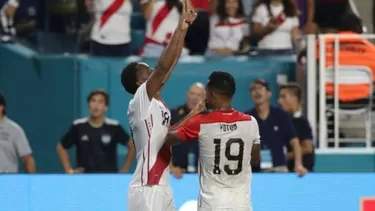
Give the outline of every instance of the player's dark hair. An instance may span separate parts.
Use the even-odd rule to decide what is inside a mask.
[[[133,63],[129,63],[123,70],[121,74],[121,81],[122,85],[127,92],[134,95],[136,92],[138,88],[137,81],[137,76],[138,66],[137,68],[138,63],[136,62],[131,62]]]
[[[230,98],[232,98],[236,90],[235,80],[231,74],[226,72],[219,71],[215,71],[209,76],[209,80],[207,84],[207,88],[211,89],[220,94],[226,96]]]
[[[280,86],[280,91],[285,89],[289,91],[291,95],[295,96],[297,99],[298,103],[301,103],[302,101],[303,95],[301,87],[298,84],[294,83],[290,83],[286,84]]]
[[[91,91],[87,98],[87,102],[89,103],[92,99],[94,96],[98,95],[102,95],[104,98],[105,103],[108,107],[109,103],[109,95],[105,90],[101,89],[98,89]]]

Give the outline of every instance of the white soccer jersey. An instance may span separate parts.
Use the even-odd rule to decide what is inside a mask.
[[[135,187],[150,185],[168,185],[168,178],[170,173],[169,166],[171,158],[171,151],[169,146],[164,143],[165,138],[167,134],[171,115],[169,109],[160,101],[155,99],[149,100],[146,88],[146,82],[139,87],[132,100],[129,102],[128,115],[129,122],[136,151],[137,166],[132,179],[130,186]]]
[[[234,110],[218,110],[210,113],[202,114],[195,116],[182,127],[178,131],[180,139],[185,141],[198,138],[199,142],[199,158],[200,193],[197,207],[201,210],[210,209],[251,209],[251,194],[250,190],[251,182],[251,167],[250,163],[251,157],[251,152],[253,144],[260,144],[259,128],[256,119],[250,116]]]
[[[102,44],[109,45],[116,45],[129,43],[131,40],[131,23],[132,5],[131,0],[94,0],[95,18],[95,22],[92,28],[91,33],[91,39]]]

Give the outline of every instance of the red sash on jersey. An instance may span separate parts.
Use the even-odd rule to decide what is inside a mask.
[[[111,17],[118,11],[125,2],[125,0],[114,0],[114,1],[103,13],[101,17],[99,28],[101,29],[110,18]]]
[[[170,13],[171,12],[173,8],[169,9],[166,3],[158,12],[152,21],[151,27],[151,31],[153,35],[154,34],[160,26],[160,25]],[[138,55],[142,55],[146,44],[155,44],[165,46],[168,44],[170,39],[171,39],[172,35],[171,33],[167,33],[164,41],[162,42],[157,41],[151,38],[146,36],[144,42],[144,43],[138,52]]]

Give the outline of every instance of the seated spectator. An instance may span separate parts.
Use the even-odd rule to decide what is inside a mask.
[[[146,23],[146,35],[144,45],[140,51],[140,55],[145,57],[154,58],[158,58],[161,54],[168,43],[173,34],[175,28],[178,26],[182,8],[182,3],[178,0],[141,0],[141,6]],[[181,56],[188,55],[189,53],[187,49],[183,49]]]
[[[131,29],[130,21],[132,12],[132,5],[130,0],[121,1],[113,0],[95,0],[94,3],[95,22],[92,28],[91,35],[91,53],[96,56],[105,56],[124,57],[130,55]]]
[[[375,45],[369,41],[358,36],[357,35],[361,34],[363,29],[362,20],[357,16],[353,13],[347,13],[340,18],[340,22],[337,29],[334,31],[338,31],[338,35],[352,35],[355,37],[339,37],[339,61],[340,65],[363,65],[369,67],[373,72],[373,79],[375,83],[375,63],[372,61],[375,56]],[[325,40],[325,45],[326,67],[334,66],[334,50],[333,45],[335,39],[329,38]],[[319,59],[319,43],[320,42],[316,41],[316,47],[317,45],[316,54],[317,52],[316,58]]]
[[[348,0],[319,0],[319,3],[317,4],[315,16],[315,21],[317,24],[321,33],[329,33],[336,32],[340,24],[340,20],[341,18],[347,11],[349,4]]]
[[[241,0],[219,0],[216,13],[211,16],[210,21],[210,34],[208,46],[208,50],[206,54],[209,56],[218,55],[232,55],[238,53],[245,52],[249,47],[248,43],[246,42],[249,30],[245,19],[242,2]]]
[[[299,38],[299,22],[295,5],[291,0],[261,0],[255,5],[252,17],[252,34],[258,42],[259,54],[262,55],[273,55],[288,54],[286,55],[294,54],[294,46]]]
[[[312,129],[309,122],[306,117],[302,113],[302,91],[300,87],[296,84],[288,84],[280,86],[279,99],[279,103],[283,110],[291,115],[294,127],[295,127],[297,136],[300,142],[301,147],[303,156],[302,159],[303,166],[311,172],[313,171],[314,163],[314,155],[313,136]],[[288,149],[287,158],[287,164],[289,171],[293,171],[294,165],[294,154],[292,150],[292,146],[289,144],[287,144],[287,151]]]
[[[16,31],[14,24],[14,16],[19,4],[18,0],[8,0],[0,9],[0,42],[5,42],[3,43],[12,42],[13,40],[14,35],[15,37]]]

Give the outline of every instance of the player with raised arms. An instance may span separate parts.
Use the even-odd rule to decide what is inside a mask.
[[[251,182],[251,164],[258,164],[260,155],[260,138],[258,125],[256,119],[253,117],[232,109],[232,98],[235,92],[235,80],[229,73],[223,72],[214,72],[209,76],[209,80],[206,86],[206,106],[209,112],[201,113],[193,117],[180,127],[169,132],[166,138],[166,143],[172,145],[191,140],[198,139],[199,143],[199,166],[200,190],[198,202],[198,211],[251,211],[251,194],[250,190]]]
[[[128,190],[128,211],[175,211],[172,193],[168,180],[170,172],[169,167],[171,156],[170,146],[166,145],[164,142],[168,130],[170,119],[170,111],[164,104],[160,97],[160,92],[164,84],[169,77],[180,56],[184,43],[186,33],[189,26],[195,19],[196,15],[191,6],[187,4],[187,0],[184,0],[183,9],[179,23],[168,45],[163,52],[155,69],[153,70],[145,63],[134,62],[127,65],[123,70],[121,76],[121,81],[123,86],[127,92],[133,95],[128,107],[128,119],[136,151],[137,166]],[[188,117],[197,114],[193,110]]]

